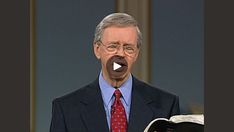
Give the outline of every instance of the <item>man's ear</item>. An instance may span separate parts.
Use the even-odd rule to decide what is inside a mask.
[[[97,43],[93,43],[93,45],[94,53],[98,60],[99,58],[100,60],[100,47]]]

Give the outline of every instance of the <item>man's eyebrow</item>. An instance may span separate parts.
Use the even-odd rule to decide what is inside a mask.
[[[122,44],[125,46],[131,46],[135,44],[127,43]]]
[[[108,44],[121,44],[117,41],[109,41]]]

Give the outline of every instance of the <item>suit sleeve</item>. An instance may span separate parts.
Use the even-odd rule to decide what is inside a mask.
[[[64,117],[60,103],[56,100],[53,101],[52,110],[52,117],[50,127],[50,132],[67,132],[65,122]]]
[[[175,115],[179,115],[180,113],[179,99],[179,98],[180,97],[176,96],[173,103],[171,111],[171,116]]]

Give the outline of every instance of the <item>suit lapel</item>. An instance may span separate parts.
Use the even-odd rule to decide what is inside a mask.
[[[85,110],[83,114],[82,115],[83,120],[86,125],[89,132],[99,131],[102,132],[109,132],[108,125],[107,125],[105,109],[104,110],[103,102],[99,85],[98,79],[96,79],[96,81],[90,85],[89,86],[88,90],[87,88],[87,92],[85,96],[85,97],[82,102],[85,104]]]
[[[144,89],[135,78],[133,78],[133,82],[132,97],[131,108],[128,127],[128,132],[143,132],[143,131],[148,124],[153,118],[153,113],[151,109],[150,109],[148,105],[152,100],[145,98],[143,96],[141,92],[143,92],[140,90]]]

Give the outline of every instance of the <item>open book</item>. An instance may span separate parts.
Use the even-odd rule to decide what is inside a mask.
[[[145,128],[144,132],[204,132],[204,116],[203,114],[199,114],[197,115],[178,115],[172,116],[169,120],[165,118],[157,118],[150,122],[146,128]]]

